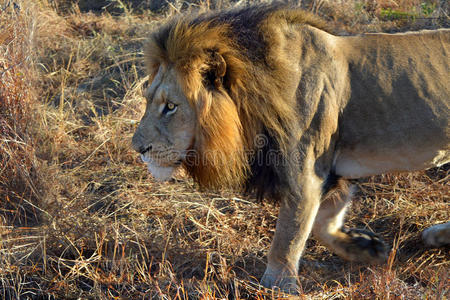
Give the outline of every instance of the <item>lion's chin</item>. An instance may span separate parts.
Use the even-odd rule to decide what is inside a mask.
[[[148,169],[149,171],[152,175],[157,181],[165,181],[170,180],[175,169],[174,167],[166,167],[158,166],[152,163],[147,163]]]
[[[157,181],[165,181],[170,180],[172,175],[175,170],[175,167],[167,166],[162,166],[158,165],[153,161],[145,155],[141,155],[141,160],[142,158],[143,162],[147,164],[148,170]]]

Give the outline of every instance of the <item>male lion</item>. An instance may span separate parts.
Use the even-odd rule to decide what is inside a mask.
[[[146,91],[147,105],[145,113],[133,139],[133,146],[142,156],[155,178],[168,179],[175,168],[182,165],[200,185],[211,188],[230,187],[244,187],[256,190],[258,197],[270,197],[280,202],[280,212],[262,284],[267,287],[277,286],[286,291],[295,290],[298,262],[310,232],[337,254],[351,261],[380,262],[386,259],[387,251],[382,241],[371,232],[343,227],[344,216],[350,200],[347,180],[381,173],[418,170],[442,165],[450,161],[449,101],[450,97],[450,29],[393,34],[369,34],[345,37],[335,36],[327,32],[323,21],[307,12],[278,5],[255,6],[234,10],[176,18],[156,30],[150,37],[145,54],[151,85]],[[437,246],[450,242],[450,222],[423,233],[427,243]]]

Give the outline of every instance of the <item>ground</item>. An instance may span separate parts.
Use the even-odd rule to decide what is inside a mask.
[[[6,299],[29,298],[62,299],[66,298],[99,299],[115,298],[210,299],[282,298],[282,294],[261,288],[257,284],[264,271],[267,253],[274,231],[278,208],[276,204],[258,202],[250,195],[228,191],[211,192],[199,190],[182,171],[169,183],[156,183],[130,147],[132,134],[143,112],[143,88],[147,85],[142,59],[142,46],[148,33],[167,18],[187,8],[177,2],[156,13],[139,6],[129,6],[127,1],[111,0],[107,9],[96,8],[90,12],[85,0],[74,6],[73,1],[0,1],[0,213],[0,297]],[[425,227],[450,220],[449,166],[421,172],[373,177],[361,180],[347,222],[348,226],[358,226],[377,232],[392,248],[389,263],[381,266],[363,266],[345,262],[311,238],[303,256],[299,276],[302,296],[315,299],[387,299],[444,298],[449,296],[449,278],[450,260],[449,248],[426,249],[420,239],[420,233]],[[303,1],[303,7],[324,16],[338,34],[353,34],[361,32],[392,32],[428,28],[449,27],[448,4],[444,1],[345,1]],[[214,3],[215,7],[233,5],[224,1]],[[193,5],[206,9],[209,2]]]

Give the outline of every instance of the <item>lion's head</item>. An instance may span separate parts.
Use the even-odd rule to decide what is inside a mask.
[[[146,111],[133,138],[133,148],[141,154],[143,160],[147,163],[152,174],[158,179],[167,179],[176,167],[183,164],[199,183],[208,186],[213,186],[221,184],[238,185],[243,179],[248,168],[244,154],[245,142],[242,133],[242,124],[239,117],[236,105],[224,89],[224,80],[228,70],[239,67],[236,61],[234,67],[227,65],[226,60],[231,51],[226,44],[217,43],[224,35],[225,28],[211,28],[207,25],[201,26],[193,30],[187,26],[186,22],[179,21],[171,30],[162,47],[160,39],[164,38],[161,32],[154,34],[147,46],[147,65],[152,83],[146,92],[147,104]],[[204,44],[195,43],[200,37]]]
[[[251,161],[255,153],[255,137],[261,134],[267,135],[271,150],[287,151],[290,134],[296,134],[296,94],[296,79],[291,77],[293,66],[288,59],[278,56],[276,46],[273,53],[264,53],[257,49],[247,49],[261,43],[262,50],[264,43],[277,43],[278,32],[268,32],[263,36],[257,28],[267,28],[267,22],[288,22],[294,18],[302,18],[307,22],[315,21],[312,15],[303,12],[291,17],[289,11],[281,11],[274,9],[248,10],[248,19],[255,28],[244,34],[240,31],[241,19],[233,17],[233,10],[224,15],[204,15],[174,19],[154,32],[150,38],[145,51],[147,68],[151,84],[146,92],[147,104],[146,111],[133,138],[133,148],[140,153],[155,177],[166,180],[177,166],[183,165],[200,185],[208,187],[232,187],[241,186],[249,176],[255,176],[255,167]],[[256,171],[264,177],[268,173]]]

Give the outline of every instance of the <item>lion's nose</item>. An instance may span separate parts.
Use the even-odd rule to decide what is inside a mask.
[[[146,145],[139,140],[142,140],[143,138],[144,137],[140,136],[139,132],[136,132],[132,139],[132,146],[135,151],[141,154],[143,154],[148,151],[151,151],[152,149],[152,145]]]

